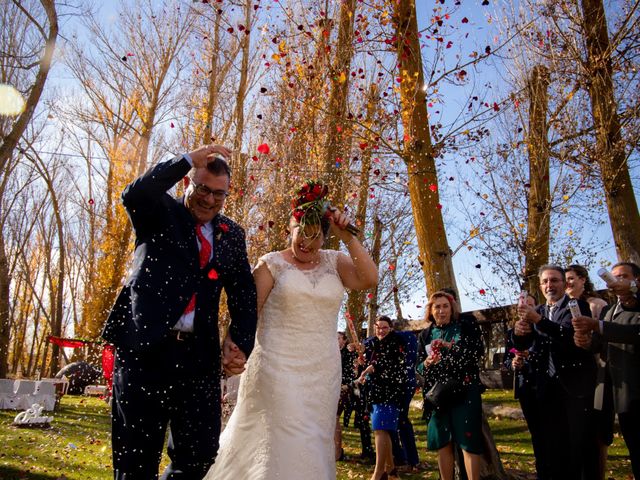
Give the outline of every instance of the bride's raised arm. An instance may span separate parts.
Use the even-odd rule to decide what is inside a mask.
[[[356,237],[349,232],[346,228],[349,223],[349,218],[343,213],[335,210],[331,218],[331,230],[346,246],[349,252],[349,256],[341,255],[338,258],[338,272],[345,287],[352,290],[365,290],[376,286],[378,282],[378,267],[373,261],[368,252]]]

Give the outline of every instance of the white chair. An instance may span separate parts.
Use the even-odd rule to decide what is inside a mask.
[[[0,379],[0,409],[6,409],[11,408],[9,405],[10,399],[14,397],[14,380],[10,379]]]
[[[56,401],[56,388],[54,383],[43,381],[36,382],[35,391],[29,398],[30,406],[35,403],[39,404],[47,411],[51,411],[55,409]]]
[[[29,380],[16,380],[16,384],[15,397],[13,405],[11,408],[16,409],[29,409],[33,402],[30,401],[30,398],[35,391],[36,382]]]

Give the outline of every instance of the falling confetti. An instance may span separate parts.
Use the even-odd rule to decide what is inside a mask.
[[[4,84],[0,84],[0,115],[9,116],[16,116],[22,113],[25,107],[26,103],[19,91],[10,85]]]

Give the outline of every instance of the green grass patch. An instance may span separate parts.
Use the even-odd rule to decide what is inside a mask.
[[[54,420],[50,429],[34,429],[16,428],[11,425],[16,412],[0,410],[0,480],[60,480],[107,480],[112,479],[109,407],[100,399],[66,395],[53,415]],[[529,435],[524,421],[493,417],[488,420],[505,468],[520,473],[534,473],[533,455]],[[343,431],[344,446],[347,459],[337,465],[337,480],[358,479],[369,479],[374,466],[361,464],[358,459],[360,452],[359,432],[351,426]],[[426,451],[426,426],[418,409],[412,408],[411,415],[414,426],[421,462],[426,462],[430,468],[417,474],[402,474],[404,480],[439,479],[436,453]],[[608,477],[616,480],[630,478],[631,469],[627,450],[619,433],[616,433],[613,446],[609,449]],[[517,402],[512,397],[512,392],[503,390],[490,390],[483,394],[484,403],[499,404],[517,407]],[[162,464],[161,471],[168,461],[165,453]]]

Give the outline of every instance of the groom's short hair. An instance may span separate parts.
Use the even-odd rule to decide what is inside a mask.
[[[208,162],[205,168],[210,173],[215,176],[219,176],[226,175],[230,181],[231,177],[231,170],[226,160],[219,156],[215,156],[213,159]],[[188,172],[187,176],[192,179],[197,169],[193,166]]]

